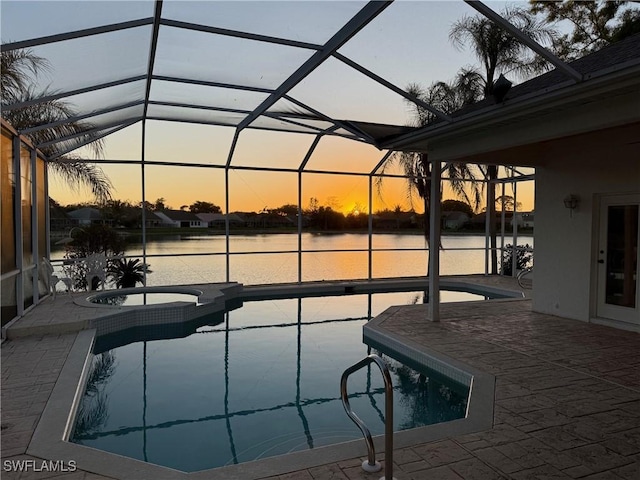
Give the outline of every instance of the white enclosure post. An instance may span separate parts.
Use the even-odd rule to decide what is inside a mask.
[[[440,232],[440,213],[441,193],[440,189],[441,177],[441,164],[438,160],[431,163],[430,228],[429,265],[429,297],[428,310],[431,321],[436,322],[440,322],[440,317],[439,306],[440,302],[439,289],[440,264],[439,260]]]

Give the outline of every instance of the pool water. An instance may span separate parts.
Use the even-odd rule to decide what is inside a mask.
[[[362,438],[361,433],[345,414],[339,394],[340,378],[343,370],[368,355],[368,347],[362,343],[362,326],[389,306],[419,302],[421,294],[414,291],[333,297],[316,297],[245,302],[241,308],[210,318],[187,337],[150,341],[138,341],[114,348],[109,347],[123,343],[113,339],[97,344],[86,392],[81,403],[72,442],[188,472],[218,467]],[[394,386],[394,430],[407,429],[465,417],[468,388],[429,371],[417,372],[385,356],[388,361]],[[379,370],[373,365],[350,375],[348,387],[351,407],[375,435],[384,433],[384,385]]]

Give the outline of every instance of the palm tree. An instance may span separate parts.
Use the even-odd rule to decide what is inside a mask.
[[[407,180],[407,198],[411,204],[415,194],[422,199],[425,214],[424,227],[424,234],[428,247],[430,243],[430,230],[429,226],[431,198],[431,167],[427,153],[411,152],[395,152],[383,165],[380,171],[382,175],[391,167],[396,166],[402,170]],[[426,91],[416,84],[412,84],[407,87],[407,92],[413,97],[436,108],[445,113],[450,113],[478,99],[477,82],[472,82],[471,76],[456,78],[456,84],[452,85],[445,82],[435,82]],[[449,162],[444,165],[443,172],[450,180],[451,188],[458,197],[477,208],[480,202],[481,194],[481,189],[477,181],[479,173],[474,167],[464,163]],[[432,112],[413,102],[408,102],[414,109],[414,126],[425,126],[434,122],[437,118]],[[380,195],[384,176],[380,176],[375,181]],[[467,88],[459,87],[466,84]]]
[[[74,433],[74,437],[82,437],[94,433],[104,424],[108,417],[108,394],[105,388],[106,384],[115,371],[116,364],[114,355],[111,350],[95,356],[88,376],[86,390],[79,407]]]
[[[492,95],[496,79],[500,74],[511,75],[524,79],[533,74],[539,73],[549,68],[547,62],[498,25],[482,15],[474,16],[465,16],[453,24],[449,36],[450,40],[455,47],[461,49],[468,47],[480,62],[482,66],[482,72],[473,67],[462,70],[468,72],[474,72],[483,83],[484,97]],[[557,36],[557,31],[524,9],[517,7],[507,7],[502,11],[501,16],[531,38],[539,43],[551,43]]]
[[[92,132],[94,125],[88,122],[68,120],[78,115],[70,104],[58,99],[31,104],[14,110],[3,110],[2,115],[16,130],[20,131],[41,125],[56,125],[24,134],[33,142],[47,158],[59,157],[47,162],[48,168],[63,179],[66,183],[76,189],[81,186],[88,187],[98,202],[102,203],[111,198],[112,183],[100,168],[94,164],[82,162],[78,156],[70,154],[59,156],[63,149],[56,143],[46,146],[40,145],[74,135],[77,140],[83,143],[90,141],[88,145],[97,158],[103,155],[103,142]],[[34,54],[30,49],[1,52],[1,97],[3,105],[11,105],[45,97],[51,93],[46,90],[36,93],[32,79],[50,68],[47,60]]]
[[[463,69],[460,73],[481,83],[484,97],[490,97],[493,93],[497,76],[509,74],[522,78],[548,69],[549,65],[526,46],[489,19],[481,15],[466,16],[453,24],[449,37],[454,46],[458,48],[469,47],[482,66],[482,72],[474,68]],[[551,43],[557,35],[556,31],[524,9],[509,6],[501,12],[502,17],[538,43]],[[497,260],[497,229],[494,221],[495,213],[495,190],[494,180],[498,178],[498,165],[487,165],[483,170],[488,183],[487,190],[488,203],[486,213],[489,217],[491,245],[491,273],[498,273]]]

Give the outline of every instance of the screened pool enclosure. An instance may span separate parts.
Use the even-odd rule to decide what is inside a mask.
[[[489,273],[489,239],[482,230],[479,245],[442,242],[447,255],[458,250],[466,255],[457,268],[441,270],[438,255],[429,258],[425,238],[418,233],[407,243],[392,235],[380,235],[375,223],[378,211],[412,213],[414,222],[430,224],[432,238],[438,238],[441,226],[439,201],[432,202],[428,213],[420,196],[408,193],[407,181],[425,178],[419,173],[411,178],[393,157],[397,151],[414,151],[410,140],[422,129],[447,128],[458,119],[407,91],[411,83],[428,84],[453,78],[458,69],[473,62],[470,52],[452,46],[447,34],[451,23],[462,16],[485,15],[517,36],[521,34],[481,2],[220,2],[216,1],[40,2],[2,1],[2,68],[6,55],[28,53],[43,60],[41,68],[25,68],[30,94],[3,100],[2,169],[2,272],[3,324],[37,303],[46,292],[42,285],[41,257],[51,257],[59,269],[63,253],[50,238],[51,213],[46,203],[49,197],[64,205],[92,201],[92,196],[70,190],[44,163],[87,163],[99,166],[113,184],[112,199],[128,200],[141,207],[140,243],[125,254],[150,264],[154,273],[146,279],[153,284],[221,282],[268,283],[426,275],[427,271],[449,274]],[[143,207],[162,197],[176,208],[202,199],[221,206],[220,235],[199,237],[197,249],[183,249],[176,242],[152,248],[155,214]],[[256,242],[234,231],[233,214],[241,212],[267,212],[282,205],[295,205],[298,211],[287,219],[290,232],[284,242]],[[353,215],[368,214],[364,228],[343,242],[327,242],[308,229],[304,213],[311,203]],[[532,198],[533,168],[499,169],[495,195],[512,196],[514,210],[523,191]],[[42,115],[24,129],[5,121],[53,102],[65,102],[69,115],[55,118]],[[445,161],[430,159],[432,199],[455,198],[448,184]],[[571,70],[527,36],[522,41],[570,78]],[[503,214],[502,240],[496,248],[517,244],[517,222],[512,230]],[[416,127],[417,110],[433,116],[432,124]],[[176,268],[198,272],[185,282],[173,276]],[[270,274],[275,265],[288,265],[283,276]],[[84,224],[72,221],[64,226],[67,233]],[[477,182],[486,196],[486,178],[479,174]],[[76,132],[59,128],[76,123],[84,127]],[[90,146],[103,142],[98,156]],[[256,278],[242,272],[263,270]],[[340,267],[348,262],[357,266],[347,271]],[[196,230],[185,228],[184,238]]]

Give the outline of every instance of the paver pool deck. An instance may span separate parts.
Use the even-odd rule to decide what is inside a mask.
[[[418,444],[394,451],[394,475],[398,480],[457,479],[587,479],[591,480],[640,479],[640,334],[530,311],[531,299],[441,304],[442,322],[428,322],[426,305],[393,306],[380,316],[382,328],[463,362],[496,377],[493,427],[485,431]],[[8,460],[41,460],[26,454],[34,431],[77,335],[73,332],[58,333],[53,326],[49,332],[10,339],[2,343],[2,390],[1,437],[2,479],[109,479],[95,472],[15,472],[7,468]],[[264,478],[268,480],[378,480],[383,473],[367,474],[361,468],[362,457]],[[16,324],[34,322],[33,315],[65,316],[65,295],[54,300],[49,298]],[[517,289],[511,278],[473,277],[472,281]]]

